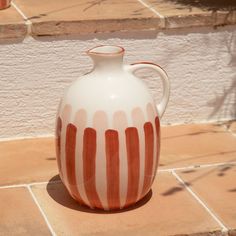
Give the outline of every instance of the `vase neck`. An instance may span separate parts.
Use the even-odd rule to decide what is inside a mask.
[[[104,72],[109,72],[118,70],[122,70],[121,69],[123,65],[123,61],[124,49],[117,46],[99,46],[92,49],[91,49],[87,52],[93,61],[94,65],[94,70],[106,73]]]

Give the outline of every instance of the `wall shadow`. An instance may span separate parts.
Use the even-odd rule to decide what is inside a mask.
[[[74,210],[88,213],[101,214],[113,214],[125,212],[133,210],[141,207],[146,204],[151,199],[152,195],[152,190],[149,191],[147,195],[135,204],[125,209],[119,210],[106,211],[98,209],[90,209],[89,207],[81,205],[72,198],[69,194],[66,188],[62,182],[61,181],[59,175],[57,175],[52,178],[49,181],[46,188],[49,195],[52,199],[58,203],[63,206]]]
[[[81,8],[83,12],[85,12],[90,9],[107,1],[108,0],[93,0],[91,1],[85,2],[74,4],[70,4],[70,1],[68,1],[66,5],[64,7],[52,9],[53,10],[43,12],[37,15],[32,16],[27,18],[29,20],[38,19],[43,18],[50,15],[61,12],[68,10],[75,9],[73,8],[79,7]]]
[[[56,157],[48,157],[44,159],[51,161],[55,161],[56,159]]]
[[[234,119],[236,119],[236,74],[232,79],[232,81],[230,85],[227,89],[225,88],[223,88],[223,94],[216,94],[214,99],[211,100],[207,102],[207,105],[212,108],[213,108],[211,112],[208,117],[208,119],[210,119],[214,117],[216,117],[217,121],[220,121],[222,117],[223,118],[227,117],[228,113]],[[233,100],[232,98],[233,95]],[[232,105],[235,104],[234,106]]]
[[[222,45],[224,44],[229,55],[230,55],[230,59],[227,65],[231,68],[232,72],[231,78],[231,82],[229,86],[225,87],[222,86],[222,91],[220,92],[215,92],[215,98],[207,102],[207,106],[211,107],[213,111],[209,114],[208,119],[215,117],[218,121],[228,116],[232,117],[232,119],[236,119],[236,66],[236,36],[235,32],[233,33],[232,33],[229,39],[224,39],[226,40],[222,41]]]

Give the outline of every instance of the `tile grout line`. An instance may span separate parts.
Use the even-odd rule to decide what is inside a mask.
[[[14,185],[10,185],[0,186],[0,189],[5,189],[14,188],[27,187],[27,184],[18,184]]]
[[[37,206],[40,212],[44,219],[46,224],[49,229],[49,232],[50,230],[52,236],[56,236],[56,234],[51,225],[46,215],[41,207],[34,194],[30,186],[31,185],[28,185],[26,186],[30,194],[33,199],[33,200]]]
[[[195,192],[194,194],[194,191],[187,185],[186,184],[182,178],[173,170],[171,173],[172,173],[172,175],[176,177],[176,178],[184,187],[192,196],[211,216],[216,222],[220,225],[222,233],[223,232],[228,232],[229,230],[224,224],[217,216],[200,198]]]
[[[161,19],[161,25],[164,29],[165,27],[165,17],[161,14],[154,8],[148,4],[143,0],[136,0],[139,2],[144,6],[154,13],[156,15]]]
[[[54,180],[56,181],[51,181],[37,182],[27,184],[30,186],[33,186],[47,184],[51,184],[62,183],[62,181],[60,180]]]
[[[11,4],[16,10],[23,18],[25,20],[25,24],[27,27],[27,35],[30,35],[32,30],[32,23],[28,18],[18,6],[12,1]]]

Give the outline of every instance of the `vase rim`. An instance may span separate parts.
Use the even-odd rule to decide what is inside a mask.
[[[125,50],[123,47],[114,45],[98,45],[100,46],[96,46],[88,50],[87,53],[89,55],[96,55],[100,56],[98,55],[105,56],[115,56],[119,55],[124,54]]]

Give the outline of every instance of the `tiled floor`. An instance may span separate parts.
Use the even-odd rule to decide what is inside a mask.
[[[0,235],[50,235],[50,232],[38,208],[33,199],[29,193],[28,189],[21,187],[16,188],[12,188],[0,189],[1,210],[0,213]]]
[[[236,165],[226,164],[228,165],[212,167],[188,171],[180,171],[176,173],[187,182],[190,187],[197,193],[198,193],[202,200],[208,204],[209,208],[213,209],[215,213],[224,221],[225,226],[232,229],[236,229]]]
[[[229,122],[221,125],[211,124],[171,126],[162,128],[162,148],[159,172],[150,193],[142,200],[133,207],[127,210],[109,213],[93,211],[76,203],[69,195],[58,177],[54,149],[53,139],[42,139],[22,140],[0,143],[0,210],[0,235],[106,235],[161,235],[236,235],[236,132],[236,122]]]
[[[55,151],[54,150],[54,140],[50,138],[46,138],[42,139],[37,139],[19,140],[8,142],[0,142],[0,151],[1,155],[0,162],[0,185],[7,185],[23,183],[28,183],[42,181],[47,181],[52,176],[57,174]]]

